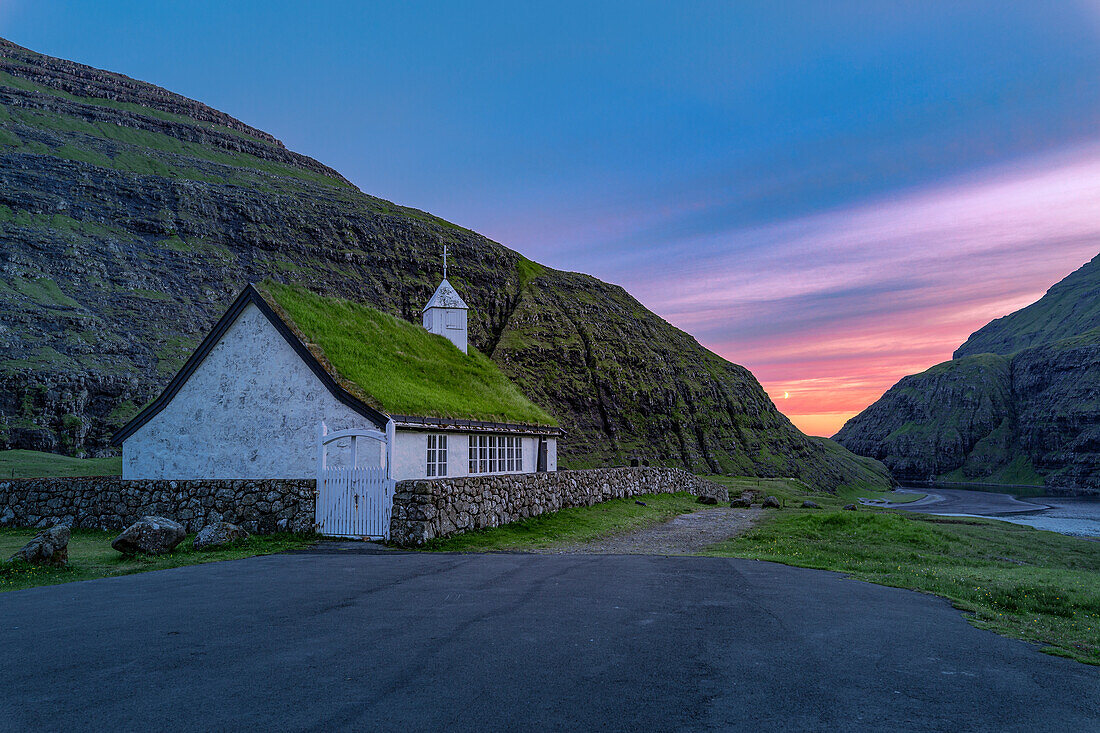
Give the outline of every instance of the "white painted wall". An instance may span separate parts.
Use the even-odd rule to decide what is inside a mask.
[[[425,310],[423,314],[423,324],[425,329],[432,333],[442,335],[447,338],[459,348],[463,353],[467,353],[467,310],[458,308],[441,308],[433,307]]]
[[[393,477],[397,480],[427,478],[427,432],[420,432],[397,430],[395,438]],[[448,456],[447,477],[463,477],[469,475],[469,433],[444,433],[448,438]],[[534,473],[537,469],[538,436],[522,436],[522,473]],[[557,471],[556,438],[547,438],[548,446],[548,471]]]
[[[397,430],[395,434],[395,442],[393,454],[394,463],[391,477],[397,480],[426,478],[427,440],[427,433]],[[454,448],[458,441],[458,435],[448,434],[448,475],[460,475],[450,473],[451,468],[455,461]]]
[[[256,306],[249,304],[167,406],[123,443],[123,477],[156,479],[309,478],[316,474],[316,442],[319,421],[324,418],[331,432],[351,428],[378,428],[335,399]],[[359,465],[378,465],[369,443],[361,440]],[[329,448],[329,466],[338,466],[348,459],[338,444]]]

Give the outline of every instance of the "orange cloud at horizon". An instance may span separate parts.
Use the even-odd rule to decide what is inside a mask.
[[[821,413],[803,414],[784,413],[799,430],[808,435],[831,437],[843,424],[857,413]]]

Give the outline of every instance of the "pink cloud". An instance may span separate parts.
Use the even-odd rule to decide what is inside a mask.
[[[998,169],[882,201],[765,226],[730,231],[684,243],[643,263],[626,263],[619,281],[643,302],[723,356],[752,369],[781,408],[806,430],[831,433],[903,376],[945,360],[978,326],[1039,299],[1046,289],[1100,251],[1100,147],[1089,147]]]
[[[829,435],[901,378],[945,360],[977,327],[1039,299],[1048,287],[1100,252],[1100,144],[1019,162],[868,203],[769,224],[691,236],[674,235],[643,246],[595,246],[600,241],[630,242],[631,233],[655,228],[715,203],[693,199],[648,208],[635,202],[596,202],[590,213],[541,222],[542,237],[514,234],[516,239],[570,242],[582,268],[624,286],[646,305],[724,357],[751,368],[781,408],[805,431]]]
[[[730,240],[766,242],[768,247],[736,247],[736,253],[684,264],[672,273],[627,284],[648,304],[725,357],[750,367],[784,411],[806,430],[833,432],[900,378],[944,360],[980,325],[1037,300],[1050,286],[1100,251],[1100,149],[1089,148],[1056,158],[1033,162],[876,204],[725,235]]]

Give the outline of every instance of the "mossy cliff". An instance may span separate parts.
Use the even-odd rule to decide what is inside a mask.
[[[916,375],[905,377],[878,401],[850,420],[834,438],[854,452],[882,460],[897,477],[912,479],[942,478],[957,481],[1100,488],[1100,255],[1056,285],[1035,304],[992,322],[973,334],[951,360]]]
[[[438,281],[442,243],[453,253],[452,281],[472,308],[470,340],[568,431],[560,452],[564,466],[620,464],[636,458],[703,471],[795,476],[823,489],[858,481],[884,481],[883,469],[830,443],[802,435],[780,414],[748,371],[723,360],[643,307],[622,289],[587,276],[548,269],[491,240],[422,212],[363,194],[331,168],[288,150],[271,136],[195,101],[126,77],[47,57],[0,40],[0,438],[0,446],[93,455],[107,451],[108,437],[163,386],[244,284],[269,278],[366,303],[415,323]]]

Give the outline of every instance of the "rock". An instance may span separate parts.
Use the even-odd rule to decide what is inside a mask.
[[[807,509],[818,509],[821,507],[816,503],[810,500],[806,500],[802,502],[801,507]]]
[[[744,495],[730,502],[730,506],[744,508],[751,507],[753,499],[752,495]]]
[[[717,498],[712,496],[704,495],[700,495],[697,499],[698,503],[706,505],[717,505]]]
[[[780,503],[778,499],[774,496],[767,496],[764,500],[762,504],[763,508],[780,508]]]
[[[229,522],[221,521],[208,524],[199,531],[193,542],[194,549],[215,549],[239,540],[247,539],[250,535],[247,531]]]
[[[144,516],[137,522],[125,529],[112,543],[112,548],[124,554],[144,553],[149,554],[162,554],[172,551],[184,538],[186,533],[182,525],[170,519],[153,516]]]
[[[57,525],[38,532],[33,539],[11,557],[11,561],[21,560],[32,564],[59,567],[67,565],[67,546],[71,535],[70,528],[65,525]]]
[[[843,507],[843,510],[850,511],[856,511],[857,509],[856,505],[854,504],[848,504]]]
[[[645,502],[637,500],[636,499],[635,504],[645,507],[643,506],[647,506],[646,502]]]
[[[15,515],[10,507],[5,507],[2,515],[0,515],[0,526],[7,525],[13,523],[15,519]]]

